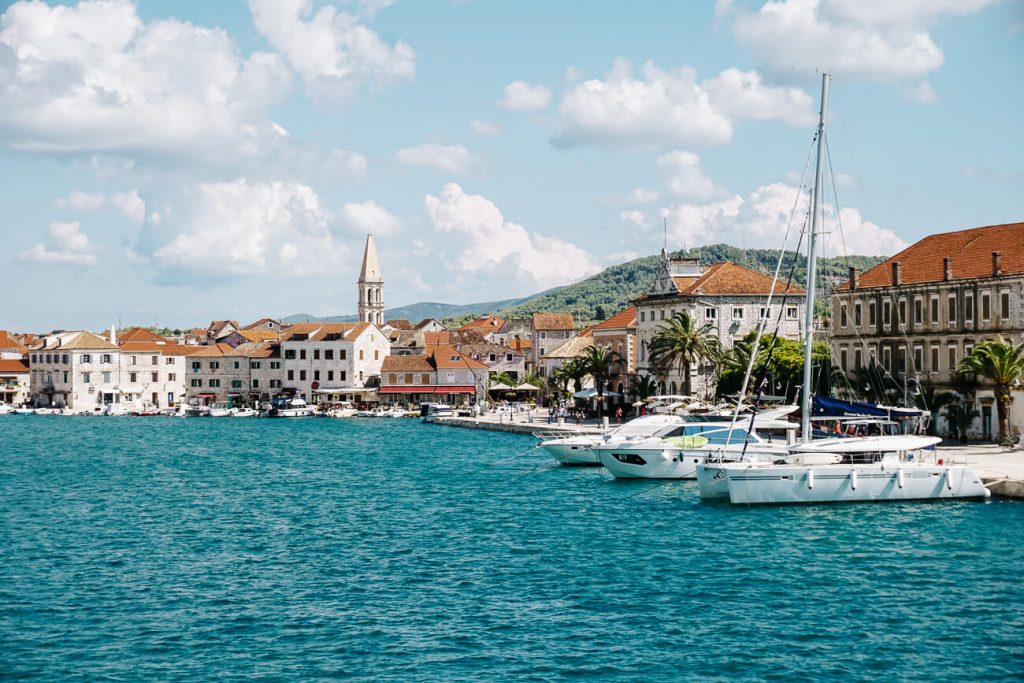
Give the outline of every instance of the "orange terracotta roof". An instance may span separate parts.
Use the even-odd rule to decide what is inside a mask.
[[[459,368],[482,369],[489,369],[486,364],[476,361],[452,347],[439,347],[434,349],[431,355],[434,365],[439,369],[454,369]]]
[[[29,349],[13,337],[5,330],[0,330],[0,349],[14,350],[20,353],[23,353]]]
[[[115,349],[119,348],[108,341],[97,335],[87,331],[61,333],[53,342],[46,345],[45,349],[70,349],[99,350]]]
[[[513,350],[522,351],[532,349],[533,345],[531,340],[523,339],[510,339],[508,342],[508,347]]]
[[[1024,274],[1024,222],[981,227],[953,232],[930,235],[858,276],[858,288],[892,286],[892,263],[900,261],[901,284],[912,284],[943,281],[944,277],[944,258],[952,258],[951,271],[954,279],[993,277],[993,252],[1001,252],[1000,269],[1003,274]],[[838,289],[849,289],[848,281]]]
[[[264,358],[273,356],[273,345],[268,343],[261,343],[249,342],[241,344],[235,348],[233,352],[227,355],[250,357],[251,358]]]
[[[447,346],[450,342],[450,336],[448,331],[440,331],[438,332],[424,332],[424,345],[436,347],[439,346]]]
[[[426,356],[412,355],[389,355],[384,357],[381,368],[381,373],[394,372],[433,372],[434,368]]]
[[[161,337],[143,328],[129,328],[117,332],[117,337],[118,343],[129,341],[164,341],[163,337]],[[104,337],[109,339],[109,331]]]
[[[533,329],[538,330],[565,330],[570,331],[575,329],[572,313],[533,313],[532,320]]]
[[[277,340],[280,336],[278,331],[274,330],[265,330],[246,329],[238,331],[239,335],[250,342],[257,342]]]
[[[637,314],[636,307],[632,306],[616,314],[595,326],[597,330],[603,330],[629,328],[635,328],[637,324]]]
[[[767,296],[772,290],[772,278],[764,274],[730,262],[720,262],[711,265],[705,269],[701,276],[672,277],[679,295],[752,295]],[[773,294],[780,295],[786,290],[785,282],[776,282]],[[791,284],[788,294],[801,295],[805,293],[803,289]]]
[[[591,337],[596,326],[592,325],[582,328],[576,335],[576,337]]]
[[[491,315],[478,318],[467,323],[458,328],[459,332],[478,331],[485,334],[499,330],[504,326],[505,320],[500,317]]]
[[[385,322],[385,326],[391,327],[397,330],[412,330],[413,328],[411,321],[403,319],[398,319],[394,320],[389,320]]]
[[[186,355],[200,357],[218,357],[226,355],[232,355],[234,350],[229,344],[216,344],[192,347],[194,350],[190,352]]]
[[[22,359],[0,359],[0,372],[5,373],[29,373],[29,366],[28,362]]]

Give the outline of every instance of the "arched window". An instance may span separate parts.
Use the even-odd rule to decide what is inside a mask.
[[[372,298],[372,290],[368,289],[367,292],[367,304],[370,305],[373,303]]]
[[[677,386],[675,382],[673,380],[670,385],[670,394],[675,395],[677,392]]]

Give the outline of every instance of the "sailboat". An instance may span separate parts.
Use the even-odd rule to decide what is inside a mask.
[[[751,462],[709,462],[697,464],[696,471],[701,498],[707,500],[727,500],[735,504],[774,504],[962,499],[984,499],[990,495],[976,471],[963,464],[946,463],[936,457],[934,446],[942,440],[936,437],[905,435],[827,439],[811,442],[812,354],[816,268],[816,240],[822,208],[821,197],[830,74],[822,76],[821,105],[817,137],[817,158],[808,243],[803,382],[801,397],[801,443],[788,447],[786,456],[771,463]]]

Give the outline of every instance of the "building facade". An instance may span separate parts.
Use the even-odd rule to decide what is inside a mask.
[[[1018,344],[1024,336],[1024,222],[931,235],[862,274],[851,268],[849,282],[839,287],[832,297],[832,358],[849,376],[856,376],[857,370],[873,364],[888,386],[907,403],[927,389],[951,392],[962,386],[953,376],[958,363],[982,340],[1003,337]],[[994,441],[998,430],[993,392],[983,384],[973,393],[974,407],[980,414],[969,430],[969,436]],[[1014,390],[1010,418],[1018,430],[1024,423],[1024,399]],[[950,431],[941,414],[934,416],[939,434]]]
[[[575,325],[571,313],[550,313],[540,312],[532,314],[531,323],[531,333],[533,344],[533,366],[537,374],[542,377],[546,377],[545,364],[540,362],[543,357],[566,342],[575,337]]]
[[[760,318],[767,318],[766,333],[770,333],[778,327],[778,335],[789,338],[800,338],[803,332],[803,312],[806,300],[804,290],[792,285],[787,293],[785,283],[774,283],[771,277],[731,262],[721,262],[703,267],[694,259],[670,259],[663,249],[658,271],[650,292],[636,300],[637,320],[637,373],[656,376],[662,394],[679,394],[687,384],[677,364],[670,368],[656,368],[651,365],[649,351],[651,341],[677,312],[686,311],[697,326],[707,324],[723,349],[728,349],[737,341],[756,329]],[[713,364],[697,362],[690,367],[690,390],[700,398],[713,399],[716,378]]]

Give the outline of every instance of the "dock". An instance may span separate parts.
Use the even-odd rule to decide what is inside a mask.
[[[972,466],[993,495],[1024,500],[1024,448],[1005,448],[995,444],[942,445],[937,447],[937,457],[948,463],[966,464]],[[599,434],[607,430],[595,420],[586,420],[579,424],[572,417],[561,421],[549,422],[547,411],[509,413],[487,413],[478,417],[462,417],[440,418],[433,423],[452,427],[535,435]],[[612,417],[608,429],[619,425]]]

